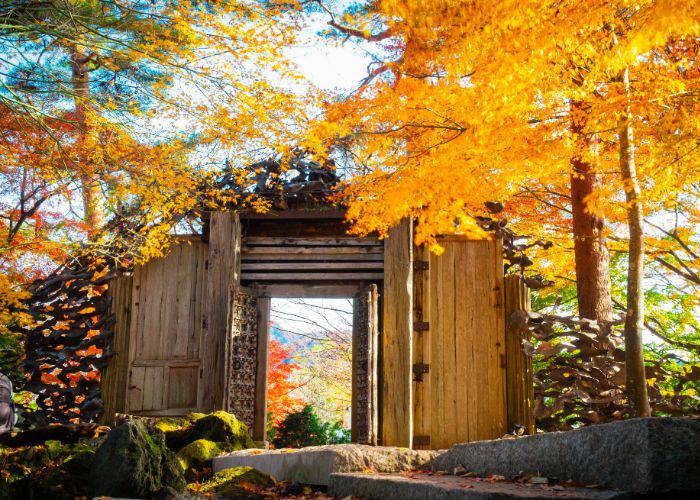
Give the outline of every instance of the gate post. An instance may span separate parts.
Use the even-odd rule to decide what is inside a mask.
[[[518,311],[530,312],[530,291],[519,275],[511,275],[505,277],[506,371],[506,401],[508,425],[509,432],[517,424],[523,426],[529,435],[536,433],[533,411],[533,378],[531,357],[524,352],[522,341],[529,340],[529,333],[518,326],[512,314]]]
[[[209,254],[207,266],[207,286],[205,294],[205,305],[201,343],[201,357],[198,404],[198,410],[207,412],[224,408],[225,401],[225,348],[226,342],[228,310],[227,311],[229,286],[238,284],[240,279],[241,226],[238,214],[229,212],[215,212],[211,214],[209,232]]]
[[[382,362],[381,373],[381,445],[412,448],[413,428],[412,380],[413,290],[413,241],[412,220],[406,218],[390,229],[384,248],[383,320],[383,331],[381,335]]]

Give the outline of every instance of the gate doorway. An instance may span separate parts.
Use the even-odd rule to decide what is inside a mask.
[[[271,301],[271,312],[269,337],[268,406],[268,440],[273,442],[273,436],[280,437],[275,431],[288,415],[300,411],[309,405],[315,415],[328,431],[317,444],[325,444],[325,437],[332,444],[350,441],[351,430],[353,298],[313,299],[296,298],[290,299],[273,297]]]
[[[286,300],[292,298],[311,300],[321,298],[351,298],[351,321],[349,362],[350,370],[350,415],[351,441],[355,443],[377,444],[379,415],[379,287],[375,284],[330,285],[298,284],[294,285],[238,286],[232,287],[230,295],[231,333],[227,346],[227,408],[252,427],[253,438],[258,441],[266,441],[271,330],[270,326],[273,300]]]

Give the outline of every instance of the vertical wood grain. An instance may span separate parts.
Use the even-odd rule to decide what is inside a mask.
[[[496,239],[488,240],[470,240],[457,236],[440,238],[439,243],[444,249],[443,254],[430,256],[429,290],[430,330],[430,395],[424,403],[430,407],[430,447],[434,449],[446,448],[456,443],[501,437],[506,430],[505,389],[505,338],[503,318],[503,273],[500,241]]]
[[[156,259],[135,268],[131,282],[129,303],[131,311],[127,337],[129,342],[123,349],[128,352],[128,375],[123,385],[125,394],[119,398],[125,402],[123,411],[133,413],[146,412],[153,415],[166,413],[170,415],[192,411],[197,408],[199,385],[199,347],[202,330],[202,305],[205,299],[203,292],[206,288],[206,260],[208,256],[207,245],[203,241],[192,240],[175,243],[166,256]]]
[[[413,309],[414,325],[421,322],[430,324],[430,250],[424,245],[414,248],[415,261],[428,262],[428,269],[423,269],[419,271],[414,271],[414,286]],[[414,430],[414,437],[421,437],[430,436],[431,410],[431,394],[430,390],[431,380],[430,374],[424,374],[420,380],[416,380],[415,375],[413,382]],[[430,344],[431,336],[429,331],[413,331],[413,364],[431,365]],[[430,443],[423,441],[418,442],[414,439],[414,449],[430,449]]]
[[[382,347],[382,389],[381,436],[382,444],[386,446],[399,446],[408,448],[412,447],[413,427],[412,384],[412,345],[413,313],[412,308],[413,280],[413,246],[412,223],[410,219],[405,219],[391,229],[384,245],[384,262],[385,266],[384,289]]]
[[[529,340],[527,332],[520,330],[511,318],[515,311],[530,311],[530,291],[521,278],[515,275],[505,277],[505,310],[506,332],[506,386],[508,421],[508,429],[511,430],[516,424],[524,427],[529,434],[535,434],[535,424],[532,409],[533,397],[532,359],[524,353],[522,341]]]
[[[205,411],[210,411],[224,408],[225,382],[224,356],[227,327],[229,286],[239,284],[240,272],[241,228],[238,214],[226,212],[216,212],[211,214],[210,223],[208,267],[205,300],[206,313],[200,346],[201,363],[200,378],[200,398],[198,407]]]
[[[110,281],[108,292],[111,298],[111,307],[110,311],[114,316],[113,334],[110,345],[111,357],[101,376],[101,391],[104,407],[104,411],[101,421],[107,425],[111,425],[114,420],[115,413],[123,413],[126,409],[126,399],[129,363],[129,348],[131,317],[132,276],[122,275]]]
[[[258,314],[257,325],[258,329],[257,356],[254,419],[253,423],[252,434],[253,439],[257,441],[265,441],[266,437],[267,409],[267,396],[269,361],[269,349],[270,311],[271,301],[270,297],[258,297]]]

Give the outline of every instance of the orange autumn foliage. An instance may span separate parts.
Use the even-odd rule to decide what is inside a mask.
[[[280,424],[288,413],[300,410],[304,404],[299,398],[292,397],[290,394],[298,386],[290,380],[291,375],[301,367],[298,364],[290,362],[291,348],[285,346],[280,342],[276,340],[271,340],[269,344],[268,393],[268,406],[267,411],[272,414],[272,419],[275,426]]]
[[[358,168],[348,184],[349,214],[358,233],[377,231],[383,234],[402,217],[414,217],[418,222],[416,241],[434,244],[436,235],[456,231],[479,236],[471,217],[484,214],[484,201],[500,201],[506,205],[505,215],[517,232],[552,241],[555,245],[541,261],[549,277],[573,278],[569,186],[572,158],[579,157],[593,161],[604,187],[588,201],[589,210],[599,212],[610,221],[618,250],[625,250],[625,203],[617,150],[617,121],[627,102],[619,73],[628,66],[632,80],[632,111],[638,149],[637,162],[648,214],[682,212],[689,217],[680,230],[692,235],[700,220],[696,187],[699,178],[697,141],[700,79],[698,75],[697,37],[700,33],[700,11],[695,2],[663,0],[574,2],[422,0],[379,0],[345,15],[336,14],[328,24],[341,37],[352,37],[366,44],[377,55],[359,89],[350,96],[327,103],[325,120],[314,129],[314,142],[325,136],[329,145],[339,137],[350,142]],[[590,103],[591,134],[599,135],[599,151],[581,151],[570,130],[572,99]],[[648,238],[655,249],[672,243],[662,236]]]

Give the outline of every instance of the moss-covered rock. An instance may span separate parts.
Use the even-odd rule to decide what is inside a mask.
[[[257,447],[249,436],[248,427],[236,419],[234,415],[224,411],[217,411],[208,415],[195,413],[181,418],[161,418],[154,426],[164,432],[167,446],[174,451],[178,451],[196,440],[203,439],[217,443],[223,452],[234,451]]]
[[[217,443],[204,439],[199,439],[189,444],[180,450],[177,455],[184,470],[187,479],[193,479],[192,469],[200,470],[211,465],[211,460],[223,452]]]
[[[240,498],[257,498],[256,490],[267,488],[275,486],[276,482],[272,477],[257,470],[251,467],[235,467],[218,472],[208,480],[199,486],[199,491],[203,493],[215,493],[220,496]],[[189,485],[193,490],[195,485]]]
[[[200,419],[206,416],[206,414],[200,413],[191,413],[183,417],[165,417],[158,419],[154,425],[155,428],[161,431],[165,434],[165,438],[166,444],[171,450],[176,451],[191,442],[190,433],[193,425]]]
[[[160,418],[155,422],[154,427],[167,434],[169,432],[180,430],[188,429],[198,420],[206,416],[204,413],[191,413],[183,417],[164,417]]]
[[[218,411],[197,420],[194,424],[190,432],[190,436],[191,442],[198,439],[205,439],[211,441],[217,442],[223,451],[233,451],[257,447],[249,435],[248,427],[244,424],[235,418],[235,416],[225,411]]]
[[[150,498],[169,488],[178,491],[184,490],[185,484],[182,468],[177,458],[166,446],[163,433],[156,429],[148,427],[142,420],[131,420],[111,431],[104,442],[96,452],[90,474],[90,489],[93,496],[104,496],[138,498]]]

